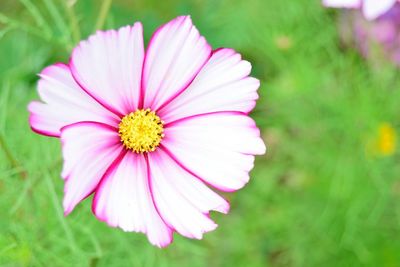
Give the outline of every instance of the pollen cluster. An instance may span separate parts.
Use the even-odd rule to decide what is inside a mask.
[[[149,109],[141,109],[130,113],[122,118],[121,122],[119,124],[119,134],[121,141],[126,149],[129,149],[137,153],[142,153],[154,151],[160,143],[164,136],[163,131],[163,121],[155,113]]]

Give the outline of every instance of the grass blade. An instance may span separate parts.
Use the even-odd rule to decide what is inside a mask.
[[[104,1],[103,1],[97,21],[95,25],[95,29],[93,30],[98,30],[103,28],[104,26],[105,21],[109,12],[112,2],[112,0],[106,0]]]
[[[48,33],[50,36],[52,32],[51,29],[50,25],[46,23],[46,21],[42,14],[40,13],[39,8],[38,8],[29,0],[19,0],[27,9],[28,11],[32,16],[35,20],[39,27],[43,29],[47,35]]]
[[[52,0],[43,0],[44,3],[55,24],[58,29],[63,35],[65,39],[70,42],[72,41],[71,38],[71,34],[69,29],[60,12],[57,8]]]
[[[70,228],[66,222],[61,208],[60,207],[60,203],[59,203],[53,182],[48,174],[45,174],[46,180],[45,178],[49,191],[50,195],[56,214],[57,218],[65,233],[71,250],[72,252],[76,252],[77,250],[77,246],[72,232]]]
[[[68,48],[65,43],[58,39],[54,38],[52,38],[51,34],[50,34],[43,32],[36,28],[9,17],[4,14],[0,12],[0,23],[6,24],[10,29],[17,29],[28,33],[55,45],[59,46],[61,45],[65,47],[66,48]]]
[[[72,35],[72,39],[74,44],[78,43],[80,40],[81,32],[80,34],[79,22],[75,13],[74,6],[75,5],[77,1],[70,2],[68,1],[62,1],[68,17],[70,26],[70,31]],[[71,47],[73,45],[72,43]]]

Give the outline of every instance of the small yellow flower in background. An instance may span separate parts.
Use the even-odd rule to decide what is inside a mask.
[[[396,138],[397,140],[396,131],[390,123],[384,122],[379,125],[376,133],[373,138],[369,139],[366,149],[367,149],[367,154],[373,156],[390,156],[394,154],[396,150]]]
[[[380,155],[384,156],[388,156],[393,155],[396,149],[396,132],[392,125],[388,123],[382,123],[379,128],[378,130],[377,149]]]

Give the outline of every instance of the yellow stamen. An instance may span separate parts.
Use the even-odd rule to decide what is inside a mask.
[[[158,146],[164,136],[163,131],[163,121],[155,113],[149,109],[141,109],[130,113],[123,117],[119,125],[119,135],[122,142],[125,148],[129,149],[137,153],[141,153],[154,151]]]

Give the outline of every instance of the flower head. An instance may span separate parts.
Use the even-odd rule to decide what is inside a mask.
[[[55,64],[44,69],[40,75],[38,89],[42,102],[33,101],[29,106],[31,128],[37,133],[61,138],[64,161],[62,176],[65,180],[65,191],[63,203],[65,214],[69,214],[77,204],[90,195],[94,194],[92,209],[96,217],[114,227],[119,227],[126,231],[133,231],[146,233],[151,243],[161,247],[170,244],[174,231],[191,238],[201,238],[204,233],[217,227],[208,215],[211,210],[228,213],[229,203],[205,184],[222,191],[236,191],[249,181],[249,172],[253,167],[254,155],[265,153],[265,147],[255,123],[248,115],[255,105],[259,80],[249,77],[251,65],[232,49],[221,49],[213,50],[192,24],[190,17],[184,16],[175,19],[159,28],[152,37],[146,51],[143,44],[142,25],[138,23],[116,30],[99,32],[79,44],[73,51],[69,64]]]
[[[361,9],[365,17],[369,20],[373,20],[383,15],[387,12],[395,5],[398,0],[323,0],[323,3],[325,6],[339,8],[352,8]]]

